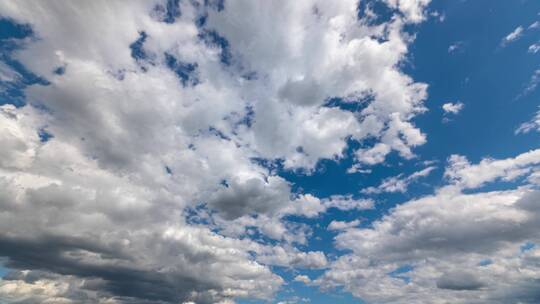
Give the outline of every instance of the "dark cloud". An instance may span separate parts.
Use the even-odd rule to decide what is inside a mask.
[[[466,272],[461,272],[453,272],[447,273],[441,276],[437,281],[437,287],[441,289],[458,290],[476,290],[484,287],[484,284],[477,279],[472,273]]]
[[[28,269],[41,270],[25,277],[25,281],[31,282],[48,277],[48,273],[74,276],[82,278],[99,279],[99,284],[87,284],[86,288],[99,290],[120,297],[159,302],[167,302],[188,301],[193,291],[202,292],[209,290],[220,290],[220,285],[202,282],[195,279],[188,273],[165,272],[154,269],[145,269],[134,264],[129,257],[116,251],[112,247],[107,248],[98,244],[92,243],[87,239],[78,239],[67,237],[52,237],[42,236],[38,239],[32,240],[26,240],[2,237],[0,239],[0,255],[8,257],[7,267],[17,269]],[[99,255],[99,259],[92,262],[85,261],[84,256],[90,253]],[[4,278],[8,280],[18,279],[16,272]]]

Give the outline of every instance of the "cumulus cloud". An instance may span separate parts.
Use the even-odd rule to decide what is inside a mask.
[[[523,153],[513,158],[498,160],[490,158],[484,158],[477,164],[471,164],[466,157],[459,155],[453,155],[449,157],[449,163],[444,174],[450,180],[452,184],[460,188],[467,189],[479,188],[487,183],[501,179],[505,181],[512,181],[519,177],[530,174],[540,163],[540,150],[536,149]]]
[[[309,277],[305,275],[297,275],[294,279],[294,281],[301,282],[305,284],[309,284],[311,281]]]
[[[387,215],[373,223],[371,227],[347,229],[336,237],[336,247],[352,252],[340,257],[330,265],[330,269],[314,281],[325,289],[343,286],[355,295],[369,302],[386,303],[440,303],[442,299],[456,303],[506,303],[510,302],[537,303],[539,294],[534,291],[540,269],[536,259],[538,248],[524,244],[538,244],[539,192],[529,185],[502,191],[479,192],[467,194],[461,190],[481,187],[486,183],[501,178],[510,180],[533,169],[540,159],[536,150],[503,160],[486,159],[477,164],[470,164],[462,158],[452,157],[447,169],[451,184],[439,189],[435,194],[410,201],[396,207]]]
[[[446,115],[447,114],[457,114],[463,109],[464,105],[463,103],[459,102],[451,103],[453,102],[450,102],[443,104],[442,108]]]
[[[456,102],[452,103],[453,102],[443,103],[442,107],[444,114],[442,121],[443,123],[447,123],[451,121],[452,121],[452,116],[458,115],[463,109],[464,108],[464,104],[460,102]]]
[[[404,30],[409,24],[424,21],[428,0],[384,1],[393,10],[393,18],[375,25],[357,17],[357,1],[216,1],[154,1],[102,1],[63,3],[55,1],[0,2],[0,16],[31,28],[32,36],[11,55],[30,72],[47,81],[25,87],[25,105],[18,108],[5,104],[0,110],[0,255],[8,258],[6,266],[15,271],[0,282],[0,297],[15,303],[69,302],[92,303],[230,303],[239,298],[270,299],[285,281],[269,267],[325,268],[329,263],[324,253],[298,250],[297,244],[306,244],[310,228],[289,220],[287,216],[315,217],[333,207],[343,211],[372,209],[374,202],[346,195],[318,198],[309,194],[292,193],[290,183],[271,169],[277,163],[287,170],[314,172],[320,159],[339,160],[352,142],[361,143],[363,148],[355,152],[358,165],[381,163],[392,150],[407,159],[415,157],[413,148],[425,143],[425,136],[411,120],[425,109],[427,85],[416,82],[400,69],[413,38]],[[20,76],[1,64],[1,79],[17,82]],[[347,110],[339,104],[358,104],[358,111]],[[337,105],[328,104],[330,99],[339,100]]]
[[[448,53],[455,53],[463,49],[464,43],[462,41],[458,41],[452,44],[448,47]]]

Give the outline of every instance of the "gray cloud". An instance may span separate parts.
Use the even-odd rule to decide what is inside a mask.
[[[357,20],[357,0],[276,2],[226,1],[224,10],[201,2],[180,1],[173,18],[167,18],[165,1],[97,1],[66,4],[53,1],[0,1],[0,17],[31,26],[34,36],[13,53],[14,60],[49,83],[32,85],[25,88],[26,105],[18,108],[8,105],[0,106],[0,201],[0,255],[8,258],[7,266],[15,271],[0,282],[0,296],[12,303],[173,303],[177,302],[228,303],[240,298],[270,299],[285,281],[271,270],[271,265],[305,268],[326,268],[329,262],[323,252],[305,252],[294,246],[306,243],[311,231],[308,226],[287,220],[288,214],[313,218],[331,208],[345,210],[373,208],[373,201],[356,199],[348,195],[321,199],[308,194],[292,194],[288,182],[254,159],[283,163],[285,169],[313,172],[321,159],[340,160],[350,141],[364,142],[366,138],[385,147],[372,153],[380,163],[393,149],[406,158],[414,157],[413,148],[425,142],[425,136],[410,121],[422,111],[428,85],[416,82],[398,68],[407,55],[410,38],[402,32],[406,24],[422,22],[428,1],[386,1],[396,11],[395,18],[375,26]],[[362,103],[362,109],[356,112],[326,105],[328,98],[340,97],[344,102]],[[206,206],[200,222],[189,222],[186,213],[202,205]],[[272,245],[250,236],[252,229],[275,241]],[[132,57],[137,40],[143,55]],[[44,140],[38,134],[44,129],[54,137]],[[358,163],[369,163],[363,155],[358,154]],[[3,67],[3,78],[10,76]]]
[[[443,274],[438,280],[436,284],[438,288],[444,289],[455,290],[476,290],[481,288],[485,285],[477,279],[472,273],[466,272],[452,272]]]

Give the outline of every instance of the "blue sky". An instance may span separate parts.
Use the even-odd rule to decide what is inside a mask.
[[[540,300],[539,223],[540,211],[539,89],[540,79],[540,3],[536,1],[441,0],[299,1],[294,3],[230,1],[157,1],[128,4],[115,1],[64,5],[47,1],[39,4],[0,2],[0,146],[0,205],[0,297],[10,303],[40,303],[53,297],[86,303],[109,300],[121,303],[443,303],[472,303],[536,303]]]
[[[383,178],[417,170],[418,161],[431,160],[443,163],[452,154],[466,155],[469,160],[478,161],[485,157],[506,158],[538,147],[538,134],[533,133],[516,135],[514,130],[538,109],[538,90],[518,98],[540,64],[540,57],[526,52],[528,47],[540,39],[540,31],[530,31],[517,41],[505,47],[501,47],[501,39],[520,25],[529,26],[539,19],[540,5],[532,1],[524,1],[520,3],[496,1],[435,1],[429,6],[444,15],[444,21],[432,19],[415,28],[416,38],[412,44],[408,62],[404,64],[404,69],[415,79],[429,84],[428,112],[417,117],[414,122],[428,135],[427,143],[415,150],[420,157],[409,162],[398,159],[373,168],[373,173],[359,176],[347,174],[347,164],[326,163],[322,172],[306,176],[284,173],[287,178],[307,191],[323,195],[339,193],[358,193],[363,187],[378,185]],[[412,185],[406,193],[394,195],[379,195],[382,207],[369,212],[336,214],[330,213],[320,222],[323,227],[334,219],[351,220],[360,217],[366,219],[363,225],[368,226],[395,205],[420,196],[432,193],[441,183],[443,170],[439,169],[416,185]],[[449,102],[462,102],[465,106],[463,111],[446,123],[440,123],[444,114],[442,104]],[[311,244],[318,250],[328,248],[334,235],[322,229],[315,234],[323,237],[323,241]],[[329,303],[333,301],[325,297],[315,296],[312,303]],[[357,299],[345,297],[339,303],[362,303]],[[509,186],[504,183],[490,185],[494,189],[504,189]],[[448,47],[459,44],[458,51],[449,52]]]

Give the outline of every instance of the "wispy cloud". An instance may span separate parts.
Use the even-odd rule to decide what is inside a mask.
[[[501,46],[503,47],[517,40],[523,35],[524,29],[522,26],[519,26],[516,28],[510,33],[503,38],[501,42]]]
[[[358,226],[360,224],[360,220],[357,219],[349,222],[341,221],[333,221],[328,225],[327,229],[330,230],[336,231],[337,230],[343,230],[354,227]]]
[[[515,134],[523,134],[528,133],[532,131],[540,132],[540,110],[538,110],[530,121],[523,123],[515,130]]]
[[[530,45],[528,49],[528,52],[531,53],[535,54],[539,52],[540,50],[540,43],[535,43],[531,45]]]
[[[516,96],[516,100],[528,95],[536,89],[540,83],[540,69],[536,69],[533,73],[528,82],[525,86],[522,92]]]
[[[405,193],[409,185],[413,182],[420,178],[428,176],[432,171],[437,168],[434,166],[430,166],[419,171],[415,172],[410,175],[405,177],[401,173],[400,175],[387,178],[377,187],[369,187],[361,191],[362,193],[367,194],[372,194],[389,193],[398,192]]]
[[[460,51],[463,50],[464,45],[463,41],[458,41],[452,44],[448,47],[448,53],[455,53]]]

